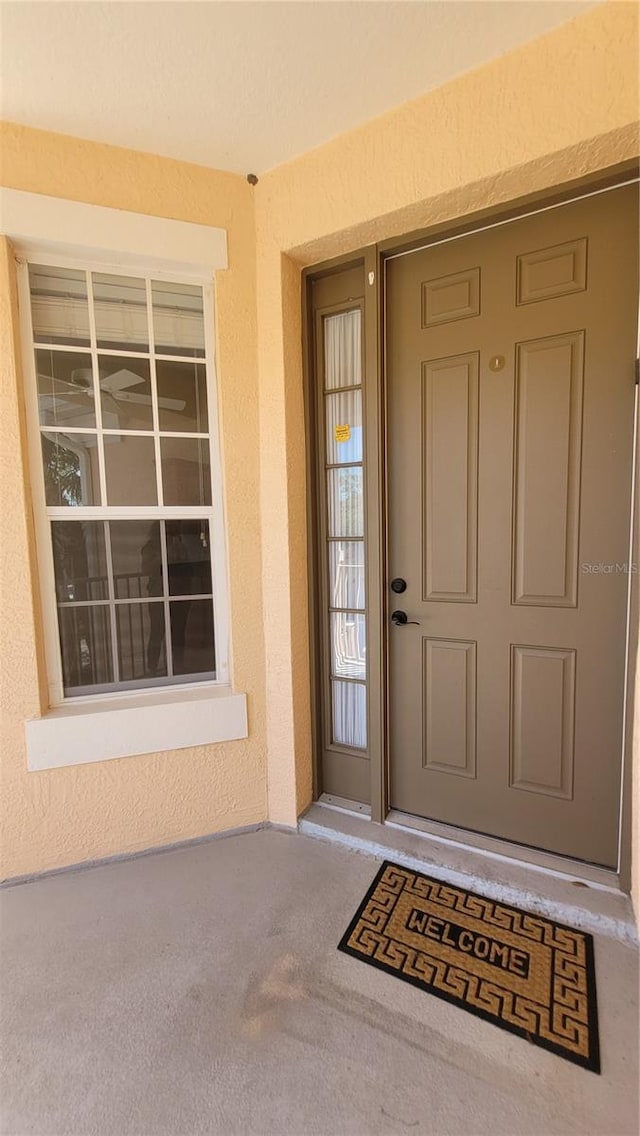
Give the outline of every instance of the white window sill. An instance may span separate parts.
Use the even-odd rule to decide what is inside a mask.
[[[34,771],[209,744],[248,737],[246,694],[232,692],[230,687],[209,684],[197,689],[154,692],[152,697],[146,694],[71,703],[48,711],[43,717],[25,722],[28,770]]]

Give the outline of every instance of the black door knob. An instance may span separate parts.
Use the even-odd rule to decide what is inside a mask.
[[[405,592],[407,587],[406,581],[402,578],[398,577],[392,580],[390,586],[392,591],[399,594]]]
[[[408,619],[406,612],[401,610],[394,610],[391,615],[391,620],[394,625],[399,626],[407,625]]]

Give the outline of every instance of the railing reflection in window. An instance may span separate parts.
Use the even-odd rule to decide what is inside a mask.
[[[362,541],[333,541],[329,543],[330,571],[330,603],[333,608],[365,610],[365,580],[364,545]]]
[[[104,605],[90,607],[78,605],[59,609],[59,620],[64,682],[67,689],[107,685],[113,681],[109,607]]]
[[[187,676],[216,676],[211,565],[207,519],[182,520],[52,521],[52,532],[65,690],[77,693],[84,688],[108,687],[112,683],[152,685]]]
[[[340,612],[331,614],[333,657],[332,672],[334,676],[356,678],[364,680],[366,676],[366,640],[365,617],[359,614]]]

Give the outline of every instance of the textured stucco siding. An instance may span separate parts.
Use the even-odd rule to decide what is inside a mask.
[[[235,689],[247,692],[250,736],[244,740],[27,774],[22,721],[39,714],[44,703],[42,659],[37,660],[41,639],[37,629],[39,599],[30,568],[29,539],[30,510],[25,449],[21,442],[21,370],[12,348],[11,293],[13,263],[4,241],[2,268],[2,390],[0,406],[2,457],[2,508],[1,794],[1,877],[9,877],[193,837],[262,821],[266,815],[266,758],[264,692],[264,649],[260,549],[254,223],[252,189],[239,177],[144,154],[5,124],[1,132],[2,184],[23,190],[225,228],[228,233],[229,268],[216,275],[216,359],[224,468],[232,633],[232,672]]]
[[[264,595],[269,665],[267,673],[267,727],[269,742],[269,805],[271,818],[288,824],[310,799],[308,629],[300,607],[305,585],[304,525],[305,459],[301,389],[302,365],[299,347],[300,268],[381,240],[512,200],[598,170],[638,154],[638,9],[630,3],[602,4],[560,28],[263,176],[256,188],[257,271]],[[288,428],[286,450],[282,445],[282,423]]]

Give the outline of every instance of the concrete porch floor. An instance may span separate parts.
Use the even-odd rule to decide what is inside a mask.
[[[595,936],[602,1071],[599,1077],[343,954],[335,947],[378,868],[374,859],[297,834],[265,830],[56,876],[6,889],[2,894],[2,1133],[89,1136],[220,1134],[319,1136],[424,1133],[438,1135],[636,1134],[638,1123],[637,950],[611,937]]]

